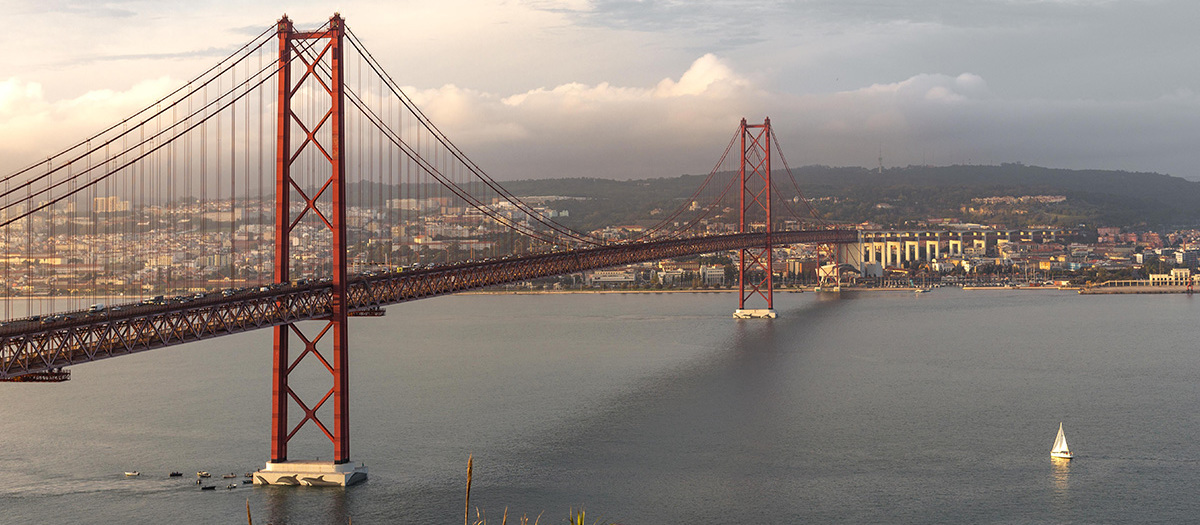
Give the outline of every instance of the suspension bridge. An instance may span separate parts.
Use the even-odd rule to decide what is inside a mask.
[[[769,122],[740,124],[712,171],[689,198],[661,210],[641,231],[618,238],[603,230],[583,232],[566,225],[553,209],[517,197],[475,163],[421,111],[336,13],[323,27],[301,32],[286,16],[201,75],[111,127],[0,180],[3,263],[4,320],[0,327],[0,381],[61,381],[69,378],[68,366],[257,329],[273,329],[271,460],[254,476],[257,484],[350,485],[366,478],[366,466],[351,461],[349,430],[349,316],[382,314],[383,306],[475,289],[646,261],[720,252],[737,252],[739,298],[735,317],[773,317],[773,264],[775,247],[804,243],[837,248],[859,240],[856,232],[822,222],[797,186]],[[332,462],[289,461],[288,443],[302,430],[324,435],[333,446]],[[328,371],[332,384],[318,399],[304,399],[289,380],[305,359]],[[772,171],[787,174],[788,185],[772,183]],[[773,156],[785,169],[772,168]]]

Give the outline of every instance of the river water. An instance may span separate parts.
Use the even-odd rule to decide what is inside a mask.
[[[457,523],[462,517],[467,456],[475,455],[472,503],[497,525],[502,514],[542,516],[542,523],[563,523],[570,509],[586,508],[589,518],[626,524],[847,523],[1180,523],[1200,516],[1200,411],[1200,354],[1195,337],[1200,301],[1185,295],[1082,296],[1067,292],[939,289],[929,293],[779,294],[776,320],[734,321],[732,294],[476,295],[444,297],[389,307],[386,318],[353,318],[351,370],[352,458],[369,464],[370,481],[347,489],[251,487],[201,492],[194,483],[196,470],[240,473],[259,468],[269,453],[270,331],[260,331],[77,366],[64,384],[0,384],[0,523],[244,523],[247,499],[256,523]],[[311,430],[292,444],[292,459],[329,455],[331,448]],[[1061,420],[1077,459],[1054,464],[1048,453]]]

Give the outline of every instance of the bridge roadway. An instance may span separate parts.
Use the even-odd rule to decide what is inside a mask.
[[[324,281],[299,284],[279,284],[249,291],[213,293],[195,301],[169,301],[165,304],[129,305],[99,313],[78,312],[48,316],[54,321],[24,319],[12,321],[0,328],[0,380],[54,370],[71,365],[289,323],[321,319],[329,315],[333,284]],[[614,245],[490,261],[465,263],[412,271],[354,275],[348,279],[347,294],[351,312],[496,285],[646,261],[761,246],[766,242],[766,231]],[[779,231],[770,233],[773,245],[808,243],[851,243],[859,241],[856,230]]]

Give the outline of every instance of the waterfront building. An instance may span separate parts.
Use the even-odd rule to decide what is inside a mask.
[[[712,265],[710,266],[702,266],[699,270],[701,280],[708,285],[721,285],[725,284],[725,265]]]
[[[661,271],[657,273],[659,280],[662,285],[670,285],[683,283],[685,278],[685,271],[676,269],[674,270]]]
[[[1177,268],[1170,271],[1172,272],[1165,274],[1152,274],[1149,276],[1150,286],[1186,286],[1191,280],[1191,271],[1187,268]]]
[[[637,280],[637,272],[632,269],[621,269],[617,270],[598,270],[584,274],[589,286],[598,286],[628,284],[634,284]]]
[[[877,263],[887,267],[901,266],[909,263],[937,261],[945,257],[968,256],[983,257],[1009,251],[1008,245],[1012,243],[1033,244],[1057,244],[1061,239],[1074,233],[1068,230],[1055,228],[1011,230],[987,229],[973,225],[955,225],[955,230],[860,230],[860,241],[856,248],[858,253],[851,257],[860,266],[867,263]]]

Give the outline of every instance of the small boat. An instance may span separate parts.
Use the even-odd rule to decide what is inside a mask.
[[[124,475],[130,477],[139,476],[141,472],[135,471],[126,471],[125,470]]]
[[[244,484],[252,484],[253,482],[253,480],[249,479],[246,479],[242,480],[243,485]]]
[[[207,478],[212,477],[210,473],[206,471],[198,471],[196,475],[200,478]]]
[[[1051,451],[1051,457],[1065,459],[1072,459],[1073,455],[1068,446],[1063,430],[1062,424],[1060,421],[1060,427],[1055,441]]]
[[[226,486],[227,490],[231,490],[237,487],[237,485],[233,483],[231,483]]]
[[[244,473],[244,475],[245,478],[251,478],[253,477],[253,473],[249,472]]]
[[[221,476],[225,479],[230,479],[235,478],[238,476],[234,473],[231,473]]]
[[[208,485],[207,486],[203,486],[202,485],[201,490],[215,490],[216,487],[213,485]]]
[[[182,473],[180,472],[174,471],[169,474],[169,477],[181,477],[182,475]]]

